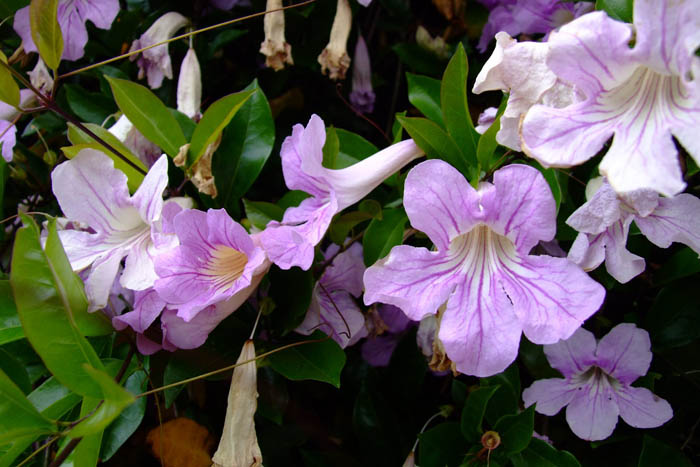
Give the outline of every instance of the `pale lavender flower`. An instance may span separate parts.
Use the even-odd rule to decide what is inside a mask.
[[[237,297],[253,283],[255,277],[264,275],[270,265],[263,250],[255,244],[253,240],[242,226],[230,218],[224,209],[214,210],[210,209],[206,213],[198,210],[186,210],[176,215],[173,220],[173,229],[181,244],[175,248],[158,255],[155,260],[155,267],[159,278],[155,281],[154,288],[170,308],[177,309],[177,316],[189,323],[203,308]]]
[[[250,0],[210,0],[209,3],[215,7],[221,10],[227,11],[233,8],[234,6],[239,7],[250,7]]]
[[[148,84],[153,90],[160,87],[164,78],[173,79],[172,66],[169,51],[168,44],[163,44],[144,51],[140,54],[131,56],[129,60],[136,60],[139,68],[138,79],[147,78]],[[177,31],[188,24],[189,20],[177,12],[168,12],[156,20],[144,33],[141,37],[133,42],[130,49],[132,51],[147,47],[172,38]]]
[[[36,96],[30,89],[22,89],[20,92],[20,98],[19,109],[0,100],[0,120],[11,121],[15,119],[20,113],[20,109],[25,109],[33,106],[36,102]]]
[[[483,29],[477,49],[483,53],[496,33],[504,31],[513,36],[521,34],[545,34],[562,25],[594,9],[594,2],[576,2],[561,0],[507,0],[499,2],[493,1],[487,2],[481,1],[491,10],[488,20]]]
[[[418,323],[408,318],[400,309],[392,305],[380,304],[368,322],[372,324],[371,334],[361,346],[361,353],[363,357],[370,365],[378,367],[388,366],[392,355],[406,331]]]
[[[77,60],[83,57],[88,38],[86,23],[89,19],[97,28],[109,30],[120,9],[119,0],[60,0],[58,5],[57,18],[63,38],[64,46],[62,58],[70,61]],[[14,20],[14,29],[22,39],[24,50],[28,52],[37,52],[36,46],[32,38],[29,19],[29,7],[27,6],[17,11]]]
[[[311,266],[314,255],[314,248],[321,240],[330,224],[332,217],[341,210],[359,201],[391,175],[409,162],[424,155],[412,140],[406,140],[395,144],[347,168],[335,170],[322,167],[323,156],[322,151],[326,135],[323,121],[314,114],[305,128],[300,124],[294,125],[292,135],[284,140],[281,150],[282,167],[286,184],[290,190],[303,190],[313,196],[306,199],[297,207],[287,209],[281,222],[271,221],[260,235],[262,245],[271,261],[281,268],[286,270],[296,265],[306,270]]]
[[[476,191],[457,170],[441,160],[430,160],[417,165],[408,173],[404,190],[404,206],[413,228],[426,233],[436,247],[436,251],[404,245],[394,247],[388,256],[368,268],[364,277],[366,304],[381,302],[398,306],[409,318],[419,321],[446,303],[445,311],[441,313],[438,336],[449,358],[460,372],[478,376],[488,376],[502,371],[515,359],[522,332],[534,343],[552,343],[569,336],[600,307],[604,297],[604,288],[590,278],[577,266],[564,258],[529,255],[530,250],[541,240],[552,240],[556,229],[556,208],[550,189],[539,171],[526,165],[510,165],[495,172],[492,183],[482,182]]]
[[[13,158],[13,150],[16,143],[16,127],[11,122],[0,120],[0,143],[2,156],[6,162],[11,162]]]
[[[567,220],[567,224],[580,232],[570,250],[568,258],[587,270],[595,269],[604,261],[609,274],[621,283],[627,282],[645,270],[645,260],[625,249],[630,224],[634,221],[644,236],[660,248],[667,248],[674,242],[686,244],[700,255],[700,199],[690,194],[680,194],[670,198],[661,197],[653,190],[638,190],[634,192],[618,195],[606,181],[599,178],[590,181],[587,191],[592,191],[599,187],[586,203],[573,213]]]
[[[343,348],[355,344],[358,340],[367,335],[364,315],[352,297],[360,297],[363,287],[362,279],[365,268],[361,244],[355,242],[345,251],[338,254],[340,246],[333,244],[327,249],[324,256],[328,259],[333,258],[331,265],[327,267],[315,285],[310,305],[304,320],[294,331],[306,335],[310,335],[317,329],[329,335]]]
[[[485,133],[491,126],[495,122],[498,111],[497,107],[489,107],[480,114],[478,118],[477,125],[474,129],[480,134]]]
[[[620,416],[630,425],[637,428],[653,428],[663,424],[672,418],[673,412],[669,404],[646,388],[630,386],[634,381],[647,373],[652,358],[651,345],[648,333],[630,323],[624,323],[616,326],[597,343],[593,333],[581,328],[567,340],[544,346],[544,352],[551,366],[561,372],[565,379],[555,378],[536,381],[533,385],[523,391],[523,400],[526,407],[534,404],[537,412],[550,416],[555,415],[566,405],[566,419],[572,431],[580,438],[592,441],[605,439],[611,435]]]
[[[678,155],[672,136],[700,163],[700,144],[696,134],[700,123],[700,93],[696,82],[700,59],[694,54],[700,43],[700,10],[693,1],[636,0],[634,7],[634,25],[614,21],[603,12],[588,13],[549,35],[547,65],[561,79],[570,83],[585,95],[585,100],[562,108],[534,105],[522,121],[522,149],[545,166],[568,167],[582,163],[596,154],[612,136],[612,144],[603,157],[599,169],[618,193],[649,188],[667,196],[672,196],[685,189]]]
[[[177,89],[177,110],[193,119],[200,117],[202,88],[201,71],[199,63],[194,49],[190,48],[183,59],[180,70]]]
[[[144,163],[146,167],[151,167],[161,156],[163,152],[158,146],[147,139],[143,135],[124,114],[107,130],[116,137],[135,155]]]
[[[57,166],[52,173],[52,183],[54,194],[65,216],[70,220],[86,223],[92,231],[64,230],[58,232],[73,269],[77,272],[90,267],[85,284],[91,311],[102,308],[107,304],[108,297],[122,260],[126,257],[125,267],[120,279],[121,286],[134,290],[143,290],[152,286],[156,276],[153,263],[163,203],[162,194],[167,184],[167,156],[163,156],[154,164],[133,196],[129,195],[126,176],[114,167],[112,160],[100,151],[85,148],[72,159]]]
[[[372,87],[370,58],[366,43],[361,35],[358,35],[355,51],[352,80],[352,91],[349,97],[352,104],[357,110],[363,113],[372,113],[374,109],[374,105],[376,97]]]

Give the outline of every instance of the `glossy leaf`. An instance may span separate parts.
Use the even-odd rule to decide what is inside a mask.
[[[403,209],[387,209],[383,211],[381,220],[374,218],[367,228],[363,237],[363,253],[365,265],[369,266],[375,263],[379,259],[387,256],[393,247],[402,243],[404,230],[406,223],[408,219]]]
[[[408,96],[409,102],[421,111],[425,117],[445,128],[445,124],[442,113],[440,99],[441,81],[425,76],[406,73],[408,89]]]
[[[314,380],[328,383],[338,388],[340,387],[340,375],[346,361],[345,353],[332,338],[326,340],[297,346],[275,353],[267,357],[273,369],[290,380]],[[311,339],[317,339],[326,337],[319,330],[312,334]]]
[[[339,148],[337,168],[345,168],[378,152],[379,150],[376,146],[363,137],[350,131],[339,128],[335,128],[339,143]]]
[[[129,406],[105,429],[100,452],[100,458],[104,462],[110,459],[137,429],[141,423],[145,414],[146,404],[147,399],[143,396]],[[146,372],[142,371],[138,371],[127,378],[124,388],[134,395],[142,393],[146,390],[147,382]]]
[[[140,132],[149,140],[157,145],[167,154],[172,157],[177,156],[181,147],[187,143],[181,128],[175,118],[164,104],[145,86],[126,80],[105,76],[111,87],[116,102],[120,109]]]
[[[25,365],[22,363],[9,352],[0,347],[0,368],[21,390],[24,394],[28,394],[31,390],[31,383]]]
[[[483,433],[482,424],[488,402],[499,387],[500,386],[493,386],[489,387],[481,387],[469,393],[462,411],[460,424],[462,433],[466,439],[472,443],[478,443]]]
[[[448,132],[460,149],[466,162],[471,166],[476,166],[476,157],[477,143],[479,136],[476,132],[469,111],[466,84],[467,86],[468,65],[467,57],[461,42],[460,42],[443,75],[441,86],[441,104],[443,117]]]
[[[232,119],[243,105],[252,95],[256,91],[248,90],[228,95],[216,101],[206,110],[194,131],[191,140],[188,155],[188,167],[196,163],[203,154],[209,145],[215,142]]]
[[[145,175],[138,171],[118,157],[114,153],[95,141],[92,137],[88,135],[71,123],[68,123],[68,137],[72,144],[78,147],[69,148],[62,148],[67,157],[72,158],[83,148],[97,149],[105,154],[113,160],[115,168],[123,172],[127,177],[127,183],[130,193],[135,192],[142,182]],[[87,123],[83,125],[129,160],[142,169],[144,173],[149,170],[142,161],[126,147],[123,143],[107,130],[98,125]]]
[[[31,0],[29,11],[29,20],[32,38],[41,57],[49,68],[53,70],[57,69],[60,63],[64,47],[63,36],[57,18],[57,12],[59,0]]]
[[[174,354],[169,359],[163,374],[163,385],[167,385],[197,376],[204,371],[191,361],[186,359],[180,358],[178,354]],[[178,385],[173,387],[169,388],[164,391],[165,408],[169,409],[182,391],[187,385]]]
[[[463,155],[459,147],[453,138],[449,135],[439,126],[435,123],[425,118],[405,117],[396,116],[401,124],[415,142],[426,154],[428,158],[437,159],[441,159],[447,162],[464,174],[468,176],[476,169],[476,164],[470,165]]]
[[[48,434],[56,431],[56,426],[47,418],[41,415],[22,392],[2,370],[0,370],[0,445],[14,441],[16,438],[34,435]]]
[[[662,466],[689,467],[693,465],[679,450],[653,438],[645,434],[642,446],[642,450],[639,458],[638,467],[655,467]]]
[[[668,259],[654,276],[656,285],[664,285],[676,280],[683,278],[696,273],[700,271],[700,258],[698,258],[698,254],[688,247],[684,247],[675,253]]]
[[[228,208],[240,198],[246,194],[261,172],[272,151],[275,139],[275,129],[269,104],[265,95],[254,80],[245,90],[253,92],[248,99],[234,116],[224,131],[221,144],[214,156],[212,167],[219,195],[218,198],[224,207]]]
[[[49,222],[49,231],[46,243],[46,252],[41,248],[38,226],[30,217],[21,216],[25,225],[17,231],[13,253],[10,280],[18,311],[26,336],[47,367],[61,383],[77,393],[98,398],[102,395],[102,390],[86,373],[83,364],[102,370],[103,366],[93,348],[83,336],[77,324],[82,321],[85,328],[92,328],[93,320],[99,319],[99,315],[87,315],[87,302],[79,278],[72,271],[58,239],[54,220]]]
[[[11,72],[4,66],[0,64],[0,101],[4,102],[12,106],[17,107],[20,102],[20,94],[19,87],[13,77]],[[0,60],[7,65],[7,58],[4,53],[0,50]]]
[[[420,467],[436,467],[455,466],[459,465],[467,450],[467,446],[460,432],[460,424],[456,422],[445,422],[423,433],[418,436],[419,440],[418,454]]]
[[[262,231],[271,220],[281,221],[284,213],[283,209],[276,205],[268,202],[259,202],[243,199],[246,216],[253,226],[254,226]]]
[[[100,93],[90,92],[78,85],[72,84],[64,84],[62,89],[65,89],[67,102],[70,108],[82,121],[96,124],[100,124],[116,111],[116,107],[112,99]]]
[[[624,22],[631,23],[633,18],[633,8],[634,0],[596,0],[595,6],[596,10],[603,10],[612,18]]]
[[[311,300],[314,283],[312,271],[304,271],[296,266],[286,271],[273,266],[269,271],[270,286],[269,295],[276,305],[277,322],[281,328],[281,334],[286,334],[300,325],[309,307]]]
[[[691,277],[674,283],[667,287],[661,289],[653,303],[647,318],[645,328],[649,330],[654,348],[656,350],[678,347],[688,344],[696,339],[700,338],[700,291],[697,286],[697,280]]]
[[[580,467],[580,464],[572,454],[566,451],[562,451],[558,450],[548,443],[542,440],[536,438],[532,438],[527,448],[521,454],[523,459],[528,466],[546,467]]]
[[[493,425],[501,418],[506,415],[517,413],[519,407],[521,391],[520,388],[520,378],[517,364],[513,363],[505,371],[496,375],[486,378],[482,378],[479,383],[483,386],[499,386],[498,390],[492,395],[491,400],[487,407],[485,417],[488,423]]]
[[[57,419],[63,416],[80,402],[81,398],[78,394],[70,391],[67,387],[63,385],[54,377],[50,377],[27,396],[30,402],[45,416],[51,419]]]
[[[24,337],[24,333],[15,305],[9,280],[0,280],[0,345],[20,339]]]
[[[349,233],[354,227],[363,222],[375,218],[372,214],[360,211],[354,211],[337,216],[332,222],[328,231],[329,238],[335,243],[339,245],[343,245]]]
[[[338,158],[339,148],[340,144],[335,127],[330,126],[326,128],[326,138],[322,150],[322,156],[323,154],[322,163],[323,167],[334,169],[339,169]]]
[[[503,453],[507,455],[515,454],[524,450],[530,442],[534,428],[534,404],[519,414],[503,416],[494,426],[493,430],[499,433],[501,440],[501,444],[498,449]]]

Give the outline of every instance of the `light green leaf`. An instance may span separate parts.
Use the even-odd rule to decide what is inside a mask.
[[[365,265],[370,266],[375,263],[378,259],[385,257],[390,252],[393,247],[402,243],[405,225],[408,219],[403,209],[384,209],[381,220],[376,218],[371,221],[363,237],[363,253]]]
[[[9,280],[0,280],[0,345],[20,339],[24,337],[24,332],[18,315],[16,309]]]
[[[57,12],[59,0],[31,0],[29,11],[29,19],[31,31],[31,35],[41,57],[49,68],[53,70],[57,70],[63,53],[64,45],[62,33],[57,18]]]
[[[482,134],[478,141],[477,148],[477,159],[482,171],[488,172],[496,168],[491,165],[494,163],[493,158],[494,152],[498,146],[496,139],[497,134],[500,129],[500,120],[502,115],[505,110],[507,103],[507,96],[504,96],[502,100],[493,124]]]
[[[0,64],[0,100],[14,107],[19,106],[20,100],[20,93],[18,84],[15,81],[10,71],[4,66]],[[0,60],[7,65],[7,58],[4,53],[0,50]]]
[[[631,23],[633,18],[633,8],[634,0],[597,0],[595,6],[596,10],[603,10],[612,18],[624,22]]]
[[[172,157],[177,156],[181,147],[187,143],[182,130],[176,119],[158,97],[147,88],[139,84],[126,80],[105,76],[111,87],[115,99],[120,109],[140,132],[149,140],[160,147],[165,153]]]
[[[100,319],[100,315],[87,316],[87,302],[79,278],[72,271],[56,233],[55,220],[49,222],[49,231],[46,243],[46,252],[40,246],[39,229],[33,219],[23,215],[24,226],[17,231],[13,252],[10,280],[18,312],[27,338],[47,367],[62,384],[79,394],[95,397],[102,396],[102,390],[86,373],[83,363],[102,370],[103,366],[93,348],[83,336],[78,323],[83,323],[83,329],[93,330],[97,328],[92,320]]]
[[[281,221],[284,213],[284,210],[275,204],[267,202],[257,202],[244,199],[243,200],[246,215],[251,224],[257,228],[263,230],[267,224],[272,220]]]
[[[214,143],[224,129],[229,123],[243,105],[253,94],[256,90],[248,90],[228,95],[214,102],[205,112],[193,133],[188,154],[188,162],[187,166],[190,167],[198,161],[210,144]]]
[[[346,357],[344,352],[335,341],[329,339],[323,341],[301,345],[278,352],[267,357],[273,369],[290,380],[314,380],[328,383],[340,388],[340,375],[346,361]],[[310,338],[317,339],[324,337],[323,333],[316,331]]]
[[[406,75],[408,87],[408,96],[409,102],[421,111],[425,117],[445,128],[440,101],[441,81],[425,76],[417,75],[407,72]]]
[[[48,434],[57,430],[56,426],[47,418],[40,414],[22,392],[2,370],[0,370],[0,445],[11,442],[20,437],[37,436],[43,434]]]

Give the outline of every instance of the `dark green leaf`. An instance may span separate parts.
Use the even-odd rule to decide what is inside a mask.
[[[519,406],[521,392],[520,389],[520,379],[518,367],[516,363],[509,366],[504,372],[487,378],[482,378],[479,383],[483,386],[500,386],[492,397],[490,402],[487,407],[485,417],[489,424],[494,425],[499,419],[505,415],[517,413]]]
[[[87,315],[87,302],[79,278],[72,271],[58,239],[54,221],[49,222],[49,232],[46,243],[46,252],[41,248],[38,225],[30,218],[23,215],[24,226],[18,230],[13,251],[10,279],[19,315],[28,339],[47,367],[62,384],[79,394],[100,397],[103,390],[87,375],[83,363],[102,370],[103,366],[94,350],[83,336],[78,326],[79,322],[87,323],[101,315]]]
[[[676,282],[660,291],[655,300],[647,317],[647,323],[645,327],[649,330],[655,350],[667,348],[679,347],[688,344],[694,340],[700,338],[700,290],[697,286],[697,281],[692,278]]]
[[[276,205],[268,202],[259,202],[243,199],[246,216],[253,226],[254,226],[262,231],[271,220],[281,221],[284,213],[283,209]]]
[[[0,371],[0,445],[14,441],[16,438],[30,436],[30,435],[37,436],[43,434],[48,434],[56,431],[56,426],[48,419],[39,413],[18,387],[9,378],[1,369]]]
[[[140,132],[149,140],[160,147],[163,151],[172,157],[177,156],[181,147],[185,145],[187,142],[180,126],[175,118],[164,104],[147,88],[139,84],[129,81],[105,76],[111,87],[116,102],[120,109]]]
[[[114,103],[111,99],[100,93],[89,92],[77,85],[71,84],[64,84],[63,87],[65,89],[68,103],[71,110],[83,121],[100,125],[116,110]]]
[[[631,23],[633,18],[633,8],[634,0],[596,0],[596,9],[605,11],[611,18],[624,22]]]
[[[340,375],[346,361],[345,353],[332,338],[318,342],[304,344],[275,353],[267,357],[273,369],[290,380],[314,380],[328,383],[340,388]],[[310,338],[317,339],[325,337],[320,331],[316,331]]]
[[[435,123],[427,119],[410,117],[401,117],[397,116],[397,118],[417,145],[425,152],[428,158],[439,159],[446,161],[462,173],[468,176],[476,166],[470,166],[464,158],[462,152],[450,135],[449,135],[439,126]]]
[[[146,398],[143,397],[136,400],[136,402],[129,406],[105,429],[100,452],[100,458],[102,462],[109,460],[136,430],[140,425],[145,413],[146,405]],[[146,372],[142,371],[137,371],[126,379],[125,388],[134,395],[138,395],[146,390],[147,382]]]
[[[30,0],[5,0],[2,2],[0,2],[0,20],[8,17],[14,15],[16,11],[28,5]]]
[[[534,404],[519,414],[513,415],[505,415],[496,423],[493,429],[500,434],[501,444],[498,449],[503,453],[507,455],[518,453],[524,450],[530,442],[534,428]]]
[[[276,267],[272,267],[269,274],[270,282],[270,288],[269,295],[276,305],[275,313],[277,314],[277,321],[282,327],[282,333],[286,334],[300,325],[310,305],[314,284],[313,275],[311,271],[304,271],[297,267],[294,267],[288,270],[282,270]]]
[[[0,369],[21,389],[24,394],[28,394],[31,390],[31,383],[25,366],[16,358],[13,355],[1,348],[0,349]]]
[[[482,424],[488,402],[499,387],[500,386],[493,386],[489,387],[481,387],[469,393],[462,411],[460,424],[462,433],[466,439],[472,443],[478,443],[483,433]]]
[[[548,467],[580,467],[580,464],[572,454],[566,451],[560,451],[545,441],[536,438],[532,438],[527,448],[522,452],[522,456],[527,466]]]
[[[187,166],[190,167],[200,159],[209,145],[215,142],[219,137],[224,129],[243,105],[256,91],[252,90],[248,90],[228,95],[212,103],[204,113],[193,133],[188,154],[188,162]]]
[[[20,339],[24,337],[24,333],[15,305],[9,280],[0,280],[0,345]]]
[[[444,61],[439,59],[437,56],[427,51],[415,43],[401,43],[393,46],[392,49],[398,56],[401,62],[405,64],[414,71],[420,73],[437,75],[444,67]]]
[[[678,448],[674,448],[662,442],[655,439],[648,435],[645,435],[639,460],[638,467],[655,467],[662,466],[685,467],[689,467],[693,465],[682,453]]]
[[[61,60],[64,47],[63,36],[57,18],[57,12],[59,0],[32,0],[29,9],[29,20],[32,38],[38,50],[41,57],[49,68],[53,70],[57,70]]]
[[[352,422],[354,432],[361,444],[363,452],[362,457],[370,457],[374,462],[370,465],[398,465],[397,453],[398,435],[396,428],[396,419],[397,415],[378,384],[374,374],[370,373],[361,381],[353,407]]]
[[[688,247],[684,247],[670,257],[663,265],[654,277],[656,285],[664,285],[676,280],[683,278],[696,273],[700,271],[700,258],[698,258],[698,254]]]
[[[458,466],[467,450],[467,445],[462,436],[460,429],[460,424],[456,422],[445,422],[419,435],[419,439],[418,454],[420,467],[433,467]]]
[[[425,76],[412,74],[407,72],[406,75],[408,86],[408,96],[409,102],[421,111],[424,116],[444,128],[445,124],[440,103],[440,94],[441,82],[439,80]]]
[[[403,209],[384,209],[381,220],[376,218],[371,221],[363,237],[363,253],[365,265],[369,266],[375,263],[379,259],[385,257],[393,247],[402,243],[404,229],[408,219]]]
[[[477,159],[482,171],[488,172],[495,168],[493,158],[494,152],[498,146],[496,139],[497,134],[500,129],[500,119],[506,107],[508,98],[505,94],[499,108],[494,122],[479,138],[477,146]]]
[[[4,66],[0,64],[0,101],[4,102],[14,107],[19,106],[20,100],[20,94],[19,87],[13,77],[11,72]],[[7,65],[7,58],[4,53],[0,50],[0,60]]]
[[[360,223],[375,218],[372,214],[360,211],[353,211],[336,217],[331,224],[328,231],[329,238],[335,243],[342,246],[349,234],[350,230]]]
[[[378,152],[378,148],[363,137],[357,134],[340,128],[336,128],[336,133],[339,143],[338,163],[336,169],[345,168]]]
[[[197,376],[202,373],[201,369],[190,361],[182,358],[178,358],[178,354],[174,354],[169,359],[163,375],[163,385],[167,385]],[[169,409],[180,393],[186,386],[183,384],[164,390],[165,405],[166,409]]]

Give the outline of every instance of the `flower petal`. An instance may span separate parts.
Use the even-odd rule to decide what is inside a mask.
[[[535,404],[535,409],[537,412],[548,416],[552,416],[559,412],[562,408],[570,403],[577,392],[578,387],[569,383],[567,380],[558,378],[536,380],[532,385],[523,391],[522,396],[525,408]]]
[[[652,357],[651,344],[648,332],[638,328],[633,323],[623,323],[616,326],[599,341],[596,353],[597,365],[610,375],[617,379],[622,383],[628,384],[647,373]]]
[[[647,389],[638,387],[624,386],[617,393],[617,401],[620,411],[620,415],[626,423],[636,428],[654,428],[662,425],[673,417],[673,411],[669,403],[665,400],[657,396]]]
[[[119,0],[87,0],[89,1],[76,2],[76,7],[83,19],[92,21],[95,26],[101,29],[110,29],[110,28],[120,9]]]
[[[332,337],[342,348],[352,345],[368,334],[365,325],[365,318],[358,306],[347,292],[338,290],[332,291],[324,290],[318,284],[314,290],[314,294],[309,309],[303,322],[294,330],[305,335],[310,335],[317,329]]]
[[[109,295],[117,275],[120,266],[121,260],[124,256],[124,252],[119,249],[114,249],[105,256],[98,259],[93,263],[88,276],[85,282],[85,291],[89,304],[88,310],[90,312],[104,308],[108,304]]]
[[[151,288],[145,291],[140,291],[135,294],[134,310],[113,318],[113,323],[117,329],[122,329],[128,325],[138,333],[144,333],[160,314],[166,306],[166,302],[159,296],[155,290]]]
[[[154,261],[155,251],[149,235],[144,235],[140,240],[131,244],[126,257],[124,271],[121,277],[120,282],[123,287],[133,290],[144,290],[150,288],[158,278],[155,270]]]
[[[372,366],[379,367],[384,367],[389,365],[393,353],[400,341],[400,335],[390,334],[385,335],[381,335],[370,338],[363,342],[361,348],[361,352],[363,359]]]
[[[329,188],[323,178],[324,172],[322,165],[323,156],[322,150],[326,137],[325,126],[321,118],[313,114],[305,128],[300,124],[294,125],[291,136],[285,138],[280,153],[285,183],[290,190],[301,190],[315,196],[322,196],[327,194]]]
[[[602,232],[623,217],[620,204],[617,194],[608,183],[603,182],[590,200],[576,210],[566,221],[567,224],[579,232],[591,234],[597,234]]]
[[[594,387],[582,386],[568,406],[566,412],[566,419],[571,429],[575,435],[582,439],[592,441],[605,439],[611,435],[618,421],[619,411],[614,391],[609,385],[595,385]]]
[[[162,196],[168,182],[167,168],[168,168],[167,156],[164,153],[149,170],[144,179],[132,198],[133,205],[137,208],[143,220],[149,224],[160,219],[163,203]]]
[[[2,146],[1,150],[2,152],[2,156],[6,162],[11,162],[13,158],[13,150],[16,143],[16,132],[17,130],[15,125],[8,121],[0,120],[0,133],[2,136],[0,139],[0,143]]]
[[[668,248],[672,242],[684,243],[700,255],[700,199],[692,195],[683,193],[671,198],[659,198],[659,203],[655,210],[647,217],[635,216],[635,222],[643,234],[653,243],[662,248]]]
[[[362,246],[360,243],[353,243],[348,249],[335,256],[331,265],[327,267],[320,281],[328,291],[335,290],[343,290],[348,292],[355,297],[359,297],[363,289],[363,276],[365,269]]]
[[[596,363],[595,353],[597,344],[595,337],[592,333],[580,327],[572,336],[565,340],[562,340],[554,344],[544,345],[544,352],[550,365],[561,373],[567,378],[582,373]]]

